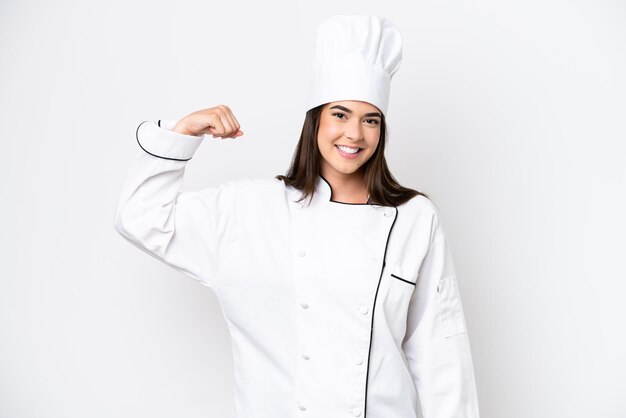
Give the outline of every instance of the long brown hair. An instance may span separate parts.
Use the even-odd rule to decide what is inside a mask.
[[[275,178],[281,180],[286,184],[299,190],[303,193],[298,202],[314,194],[315,188],[321,165],[320,161],[321,155],[318,147],[317,138],[321,113],[325,105],[321,105],[307,111],[299,141],[296,147],[292,161],[286,175],[276,175]],[[398,206],[408,201],[418,194],[430,199],[428,195],[413,189],[401,186],[392,175],[388,167],[384,153],[386,142],[386,126],[384,114],[382,115],[380,137],[378,145],[374,153],[360,169],[364,169],[364,176],[370,196],[369,204],[389,206]]]

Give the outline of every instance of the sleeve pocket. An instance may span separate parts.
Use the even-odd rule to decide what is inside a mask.
[[[441,335],[444,337],[449,337],[460,334],[465,333],[466,331],[462,308],[456,281],[454,276],[448,276],[438,280],[437,293],[439,324],[441,328]]]

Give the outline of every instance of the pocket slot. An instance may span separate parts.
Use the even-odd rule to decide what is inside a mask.
[[[417,284],[415,283],[410,281],[402,278],[392,273],[391,272],[391,276],[406,283],[410,284],[414,286]]]

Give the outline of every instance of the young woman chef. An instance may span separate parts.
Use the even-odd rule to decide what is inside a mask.
[[[446,237],[436,208],[426,195],[398,185],[385,163],[385,122],[391,78],[402,62],[402,41],[399,31],[389,20],[373,15],[339,15],[322,22],[318,30],[313,76],[304,125],[288,175],[274,178],[235,180],[202,190],[181,192],[185,168],[207,134],[224,139],[244,135],[230,107],[222,105],[192,113],[180,120],[143,121],[135,132],[139,148],[120,194],[115,219],[115,229],[132,244],[170,266],[212,288],[219,299],[232,339],[234,366],[234,418],[336,418],[347,417],[388,418],[417,418],[419,409],[425,418],[479,418],[479,412],[471,352],[454,268]]]

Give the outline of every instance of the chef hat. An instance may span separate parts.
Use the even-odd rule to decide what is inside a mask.
[[[376,106],[386,115],[388,105],[391,79],[400,66],[402,59],[402,39],[399,31],[392,22],[383,17],[372,15],[336,15],[322,22],[318,27],[315,53],[313,64],[313,77],[311,82],[307,104],[307,111],[319,105],[335,101],[348,100],[356,100],[368,102]]]

